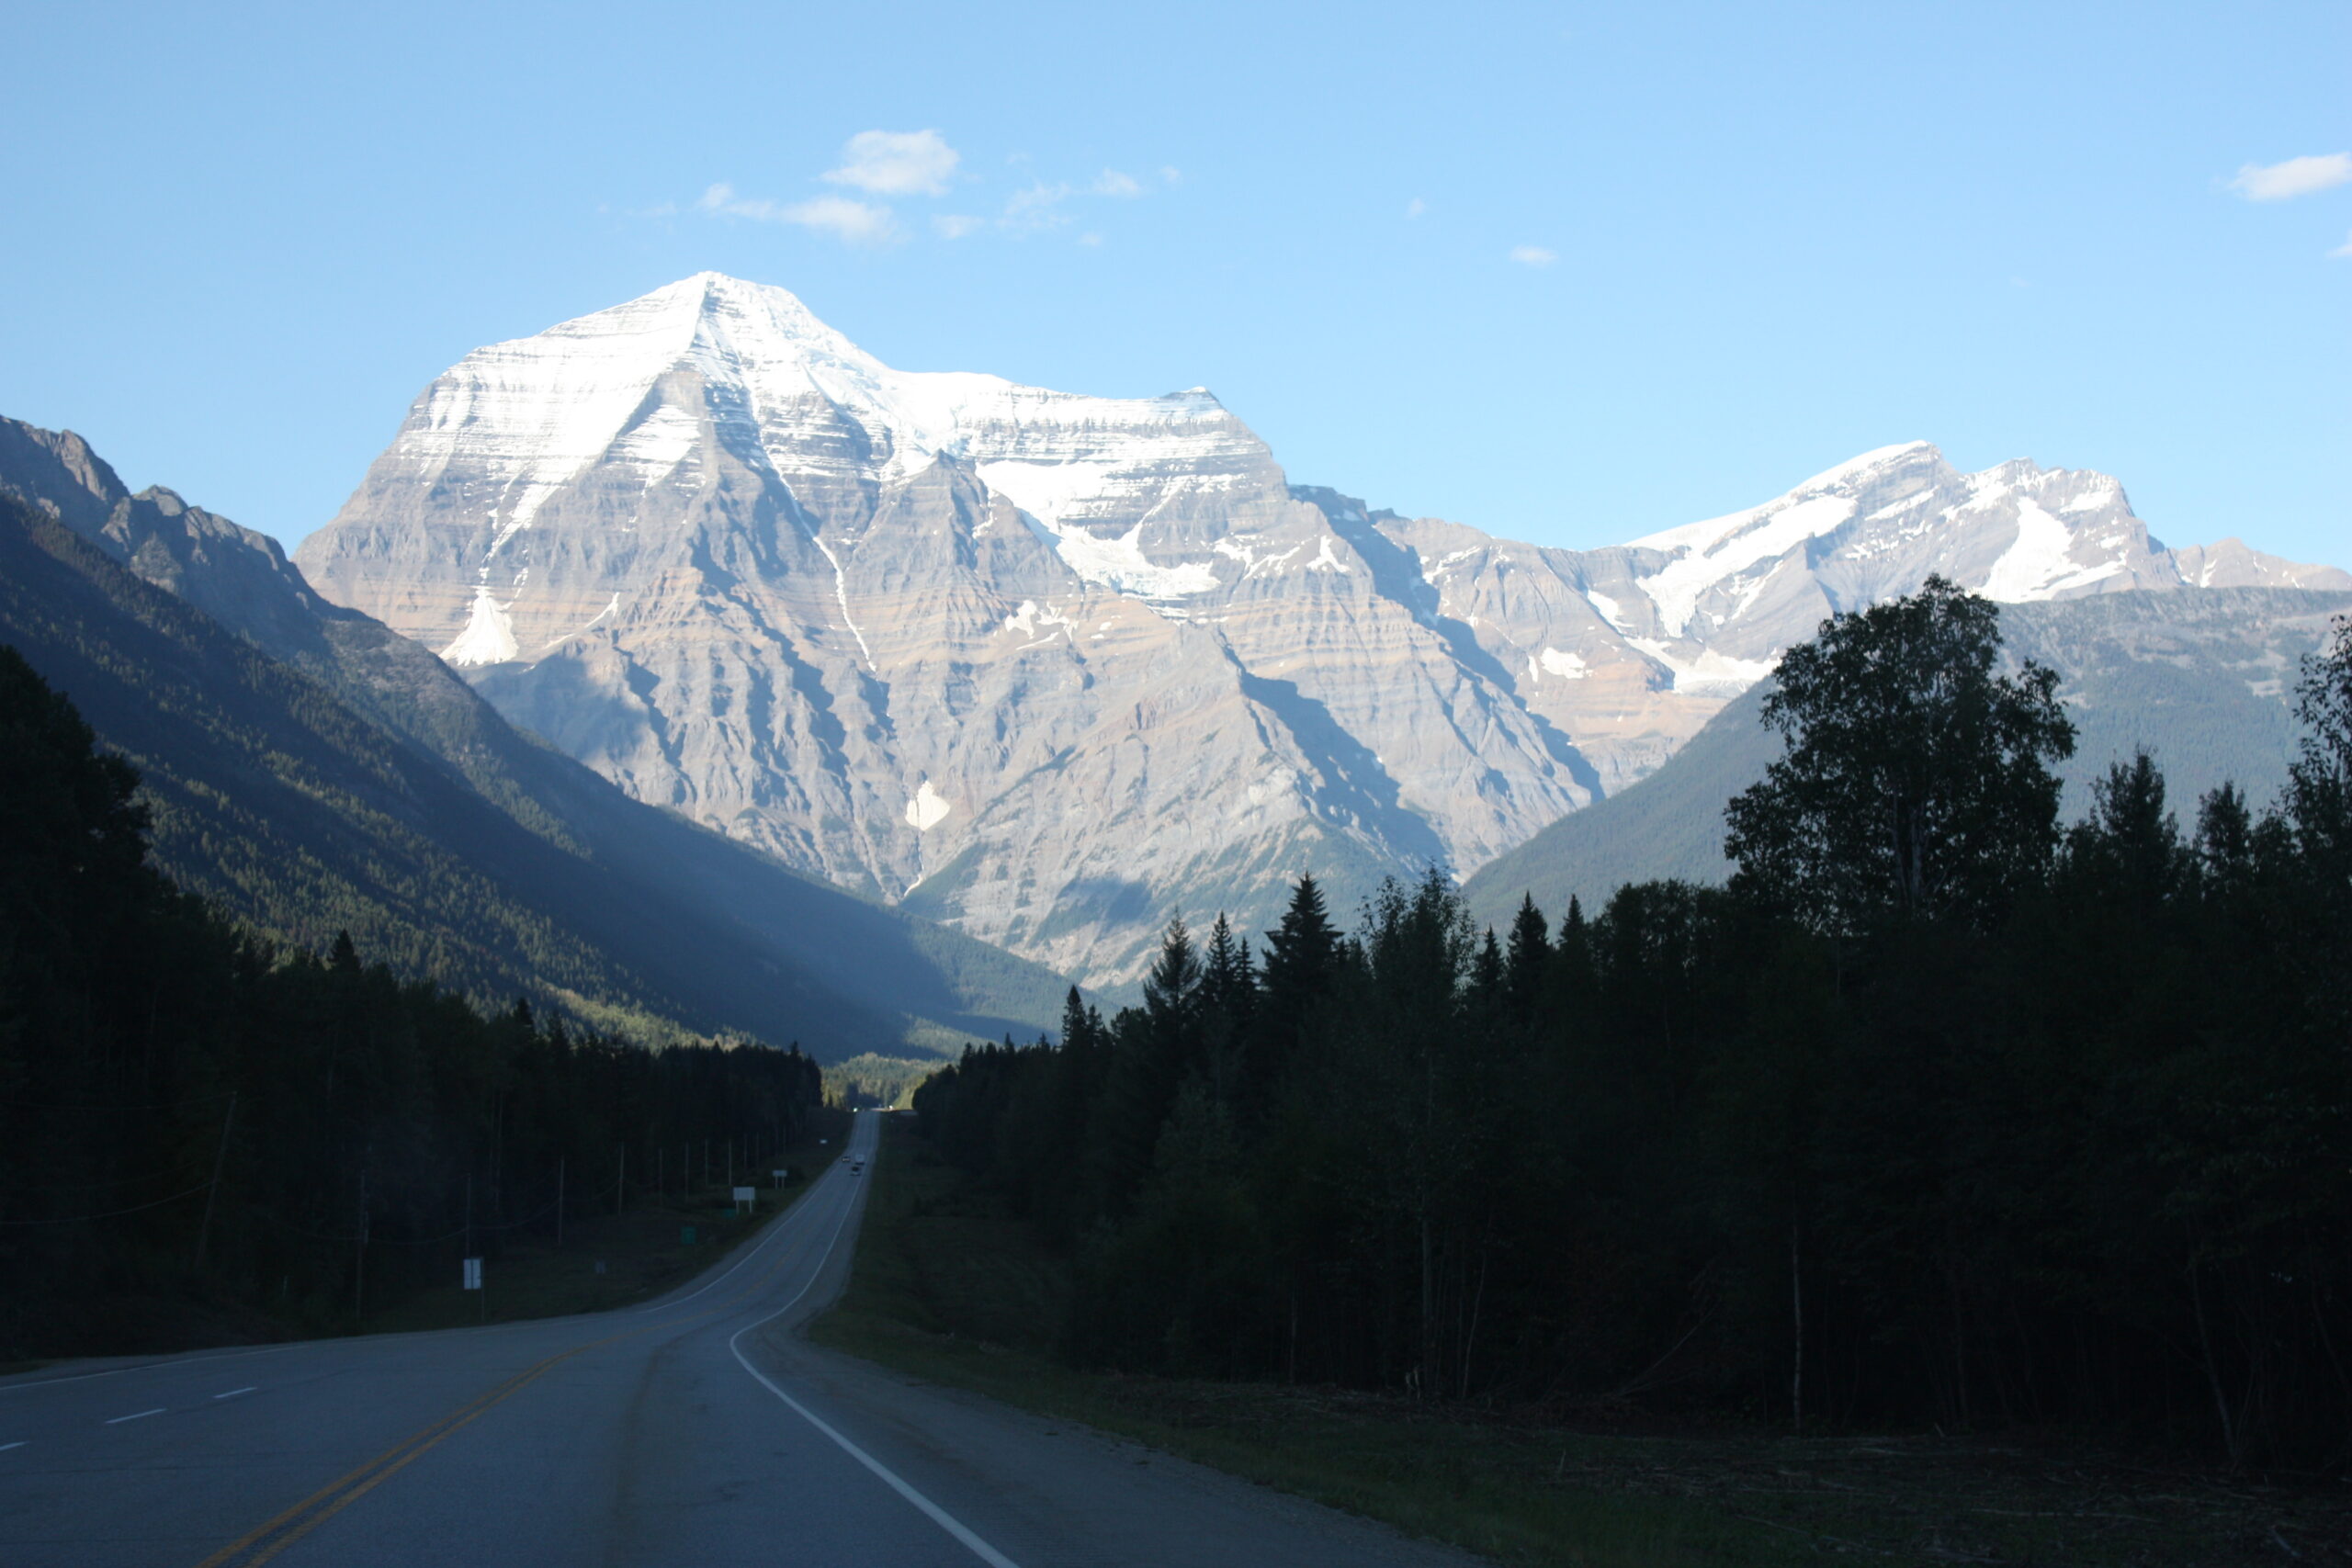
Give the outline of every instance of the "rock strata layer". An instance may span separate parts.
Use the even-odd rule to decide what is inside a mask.
[[[1967,476],[1923,443],[1871,453],[1753,511],[1596,552],[1545,549],[1290,485],[1264,443],[1201,388],[1147,400],[1076,397],[975,374],[899,373],[860,351],[783,290],[707,273],[529,338],[477,350],[429,386],[345,509],[297,553],[318,590],[441,650],[503,711],[624,786],[842,884],[878,893],[1096,985],[1134,980],[1170,914],[1269,924],[1292,877],[1312,869],[1349,896],[1385,873],[1441,862],[1466,874],[1557,818],[1649,773],[1825,615],[1909,590],[1932,570],[2012,600],[2195,583],[2333,586],[2352,579],[2226,546],[2173,553],[2151,538],[2112,479],[2018,463]]]

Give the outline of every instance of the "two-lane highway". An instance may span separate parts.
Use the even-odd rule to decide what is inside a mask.
[[[368,1337],[49,1371],[0,1381],[0,1562],[11,1568],[247,1568],[251,1565],[643,1564],[1042,1568],[1063,1564],[1464,1564],[1472,1560],[1119,1441],[812,1348],[795,1331],[837,1292],[846,1275],[867,1178],[837,1164],[741,1256],[658,1302],[631,1310],[441,1333]],[[881,1118],[860,1116],[850,1152],[870,1162]]]

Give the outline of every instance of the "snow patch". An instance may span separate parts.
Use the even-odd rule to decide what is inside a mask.
[[[1673,688],[1679,694],[1725,698],[1734,697],[1771,674],[1778,664],[1778,654],[1764,660],[1741,660],[1710,649],[1702,649],[1691,658],[1656,639],[1628,637],[1629,644],[1667,667],[1673,678]]]
[[[1281,552],[1260,555],[1250,547],[1238,541],[1235,536],[1218,538],[1212,546],[1213,552],[1242,563],[1244,578],[1263,574],[1271,574],[1295,555],[1301,547],[1295,546]]]
[[[1338,559],[1333,552],[1331,537],[1326,536],[1320,541],[1320,547],[1317,558],[1306,564],[1305,570],[1334,572],[1344,575],[1351,575],[1351,569]]]
[[[938,793],[927,778],[921,783],[918,792],[906,805],[904,816],[907,822],[920,832],[926,832],[946,818],[952,808],[951,803]]]
[[[1578,653],[1563,651],[1548,647],[1543,648],[1538,657],[1542,667],[1547,672],[1566,679],[1584,679],[1591,672],[1583,659]]]
[[[1075,622],[1057,611],[1049,604],[1041,608],[1035,601],[1023,600],[1013,614],[1007,615],[1002,622],[1001,630],[1031,638],[1023,647],[1034,647],[1053,639],[1056,627],[1062,628],[1063,635],[1074,637]]]
[[[1857,505],[1850,496],[1817,494],[1801,500],[1778,502],[1752,511],[1689,526],[1643,543],[1682,552],[1658,571],[1637,580],[1657,605],[1662,628],[1673,637],[1686,632],[1698,599],[1727,580],[1765,562],[1774,560],[1810,539],[1832,532],[1853,517]],[[1653,541],[1674,539],[1671,547],[1659,547]]]
[[[2070,556],[2074,537],[2064,524],[2032,501],[2020,497],[2018,501],[2018,533],[2012,543],[1996,560],[1982,590],[1984,596],[1997,602],[2020,602],[2048,599],[2097,582],[2124,570],[2122,563],[2112,559],[2081,566]]]
[[[571,632],[551,639],[543,645],[543,650],[555,648],[582,635],[617,611],[620,596],[616,591],[611,597],[607,604],[588,621]]]
[[[506,607],[497,602],[487,586],[478,586],[468,626],[440,654],[444,661],[455,667],[471,667],[503,662],[516,659],[519,650]]]

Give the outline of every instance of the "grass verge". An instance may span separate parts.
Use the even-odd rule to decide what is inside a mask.
[[[1535,1451],[1507,1427],[1447,1420],[1374,1397],[1339,1392],[1080,1372],[1053,1359],[1048,1340],[1069,1289],[1067,1264],[900,1127],[887,1125],[849,1285],[838,1304],[811,1328],[817,1342],[922,1377],[1137,1439],[1170,1453],[1511,1562],[1588,1564],[1770,1564],[1809,1558],[1756,1529],[1680,1499],[1612,1495],[1589,1487],[1529,1477]]]
[[[1815,1563],[1828,1556],[1872,1562],[2144,1565],[2352,1563],[2352,1490],[2343,1483],[2290,1482],[2138,1464],[2061,1434],[2019,1440],[1845,1433],[1803,1439],[1748,1428],[1660,1431],[1432,1412],[1395,1398],[1336,1390],[1078,1372],[1052,1358],[1050,1337],[1069,1292],[1068,1264],[890,1117],[877,1161],[849,1289],[811,1331],[816,1341],[923,1378],[1127,1437],[1227,1472],[1510,1562],[1600,1568]]]
[[[458,1282],[454,1264],[449,1283],[407,1292],[365,1320],[368,1332],[428,1330],[606,1310],[651,1299],[702,1272],[787,1209],[842,1151],[849,1118],[824,1116],[808,1143],[784,1151],[775,1163],[806,1172],[803,1181],[777,1190],[761,1180],[757,1213],[738,1216],[724,1186],[694,1194],[639,1199],[620,1214],[575,1215],[568,1220],[561,1247],[544,1235],[507,1241],[485,1258],[485,1290],[467,1292]]]

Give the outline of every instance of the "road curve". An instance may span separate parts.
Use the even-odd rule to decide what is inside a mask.
[[[809,1568],[1057,1568],[1077,1564],[1463,1567],[1477,1560],[1126,1443],[812,1348],[797,1332],[845,1280],[867,1179],[838,1164],[739,1255],[661,1300],[634,1309],[472,1329],[346,1338],[121,1363],[79,1363],[0,1381],[0,1564],[67,1568],[432,1568],[436,1565],[806,1565]],[[870,1161],[880,1117],[863,1115],[851,1149]]]

